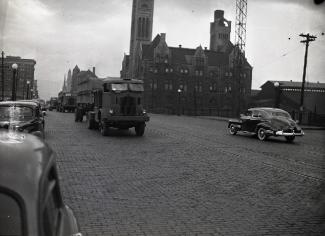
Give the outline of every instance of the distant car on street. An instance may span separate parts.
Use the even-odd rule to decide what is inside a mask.
[[[264,140],[271,136],[276,136],[274,137],[283,136],[289,142],[294,141],[295,137],[304,135],[303,131],[291,117],[289,113],[281,109],[275,108],[249,108],[245,114],[241,114],[240,119],[231,119],[228,123],[228,127],[230,134],[234,135],[240,132],[248,133],[252,134],[257,135],[258,139],[263,141]]]
[[[29,134],[16,133],[14,136],[11,132],[0,131],[0,231],[0,235],[39,236],[67,236],[80,236],[76,219],[71,209],[64,204],[60,191],[58,174],[55,159],[55,155],[46,143],[34,136]]]
[[[0,129],[10,129],[16,131],[27,133],[31,133],[44,139],[44,130],[45,122],[44,117],[41,110],[41,106],[37,102],[33,101],[6,101],[4,102],[0,102]]]

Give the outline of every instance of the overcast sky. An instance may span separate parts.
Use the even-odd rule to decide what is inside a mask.
[[[52,96],[56,96],[62,86],[64,75],[77,64],[83,70],[90,69],[94,66],[99,77],[112,76],[119,76],[123,54],[129,51],[132,0],[0,0],[0,50],[4,50],[6,55],[19,56],[36,60],[35,77],[39,82],[39,90],[40,96],[46,99]],[[253,75],[252,88],[259,88],[266,80],[288,80],[301,81],[305,46],[300,42],[299,33],[310,33],[318,37],[316,41],[311,43],[308,58],[307,80],[311,82],[325,82],[325,37],[320,34],[325,31],[325,5],[315,6],[312,0],[248,0],[248,6],[246,55],[253,68]],[[221,9],[225,11],[225,18],[232,21],[232,33],[231,38],[234,42],[235,0],[155,0],[153,32],[153,37],[159,33],[166,33],[168,46],[177,46],[181,44],[185,47],[194,48],[200,45],[209,47],[209,31],[210,23],[213,19],[214,10]]]

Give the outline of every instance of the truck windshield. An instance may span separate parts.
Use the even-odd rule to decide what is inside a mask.
[[[128,87],[126,83],[125,84],[121,83],[117,83],[119,84],[111,84],[112,91],[120,92],[123,91],[127,91],[128,89]]]
[[[143,84],[129,84],[129,87],[130,91],[143,92],[144,91]]]

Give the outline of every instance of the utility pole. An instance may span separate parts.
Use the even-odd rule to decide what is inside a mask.
[[[2,84],[2,101],[4,101],[4,52],[2,51],[1,55],[2,55],[1,59],[2,58],[1,66],[2,64],[1,68],[1,72],[2,82],[1,86]]]
[[[304,107],[304,93],[305,85],[306,69],[307,65],[308,51],[309,43],[316,40],[317,37],[309,34],[310,33],[306,34],[301,33],[299,36],[304,38],[305,39],[299,42],[304,43],[306,44],[304,60],[303,75],[301,90],[300,104],[299,121],[301,124],[302,120],[303,113]]]

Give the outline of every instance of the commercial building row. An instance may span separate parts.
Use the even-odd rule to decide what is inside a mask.
[[[20,57],[12,56],[7,56],[3,58],[3,69],[2,66],[2,60],[0,57],[0,100],[7,100],[11,100],[12,96],[12,89],[15,88],[16,92],[16,99],[18,100],[27,99],[38,98],[37,80],[35,80],[34,76],[36,61],[32,59],[24,59]],[[13,64],[17,64],[17,68],[14,72]],[[3,77],[4,81],[1,81]],[[1,94],[3,90],[4,94]],[[1,74],[3,70],[3,75]],[[12,84],[15,83],[15,85]]]

